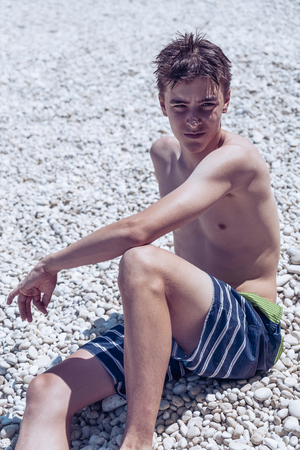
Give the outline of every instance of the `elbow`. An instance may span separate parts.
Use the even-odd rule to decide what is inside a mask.
[[[127,236],[130,243],[130,247],[135,247],[142,246],[146,244],[150,244],[155,238],[152,238],[148,230],[144,221],[139,218],[137,214],[126,219],[127,223]]]

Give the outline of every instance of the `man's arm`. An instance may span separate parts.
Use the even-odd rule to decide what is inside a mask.
[[[218,149],[203,160],[188,179],[179,187],[151,206],[137,214],[104,227],[98,230],[57,253],[46,256],[30,273],[25,279],[8,297],[8,304],[10,304],[15,296],[19,296],[18,301],[22,319],[31,320],[30,306],[31,300],[43,312],[45,312],[56,284],[56,276],[59,271],[84,265],[92,264],[112,259],[123,254],[130,248],[150,243],[159,237],[188,223],[207,211],[238,184],[237,167],[241,171],[240,156],[233,154],[230,158]],[[40,293],[45,293],[42,299]]]
[[[161,236],[182,226],[200,216],[214,205],[230,191],[237,188],[241,182],[252,178],[251,172],[245,177],[246,166],[246,161],[242,161],[243,157],[238,154],[238,150],[228,153],[220,148],[206,157],[198,166],[188,179],[179,187],[149,207],[139,213],[104,227],[96,231],[61,251],[44,258],[45,267],[49,272],[56,273],[62,270],[100,262],[112,259],[123,254],[129,249],[133,247],[149,244]]]

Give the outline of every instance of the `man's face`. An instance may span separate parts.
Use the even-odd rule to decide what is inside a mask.
[[[220,138],[222,113],[227,112],[230,98],[230,91],[227,95],[225,99],[221,88],[213,81],[206,77],[200,77],[189,83],[180,82],[172,89],[168,86],[163,97],[159,95],[160,104],[164,115],[168,117],[172,131],[182,147],[184,149],[192,153],[214,150],[217,146]]]

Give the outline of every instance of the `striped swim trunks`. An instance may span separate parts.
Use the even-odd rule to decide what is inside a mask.
[[[173,339],[171,356],[166,375],[166,382],[179,378],[186,374],[191,372],[203,377],[226,379],[246,379],[255,375],[256,371],[265,371],[271,368],[278,359],[283,349],[280,322],[282,311],[281,307],[255,294],[239,293],[224,282],[211,277],[214,289],[214,294],[212,304],[206,317],[202,332],[197,346],[190,354],[186,355]],[[115,327],[81,347],[96,356],[113,378],[116,392],[125,397],[125,385],[123,360],[124,348],[124,323]]]
[[[226,283],[212,277],[214,292],[213,302],[207,315],[197,347],[189,355],[185,355],[177,343],[173,341],[171,357],[184,364],[186,368],[202,377],[206,377],[226,379],[246,379],[252,377],[258,370],[265,371],[271,368],[281,355],[283,349],[280,320],[282,315],[281,307],[255,294],[239,293]]]

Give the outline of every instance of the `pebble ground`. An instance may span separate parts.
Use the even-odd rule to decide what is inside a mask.
[[[243,450],[255,447],[264,450],[300,448],[300,299],[300,147],[300,60],[299,56],[300,16],[300,0],[235,0],[164,0],[66,0],[62,2],[51,0],[1,0],[0,29],[1,56],[0,73],[0,173],[0,449],[14,449],[25,406],[26,390],[33,377],[62,360],[85,342],[122,320],[122,307],[117,285],[118,260],[61,273],[47,318],[35,311],[33,324],[22,323],[15,303],[8,308],[5,303],[6,295],[39,259],[51,251],[58,250],[101,226],[143,209],[158,199],[157,185],[149,157],[149,148],[156,139],[170,133],[168,122],[159,109],[151,62],[160,49],[178,32],[202,30],[210,40],[220,45],[233,64],[232,102],[222,126],[250,139],[256,144],[269,166],[281,224],[281,255],[278,271],[278,302],[284,309],[282,325],[285,345],[284,353],[274,368],[249,380],[225,381],[207,380],[192,376],[165,385],[152,445],[158,450],[184,449]],[[92,405],[77,413],[73,420],[70,448],[74,450],[118,449],[126,417],[126,405],[116,398]],[[154,243],[173,251],[172,235],[167,235]]]

